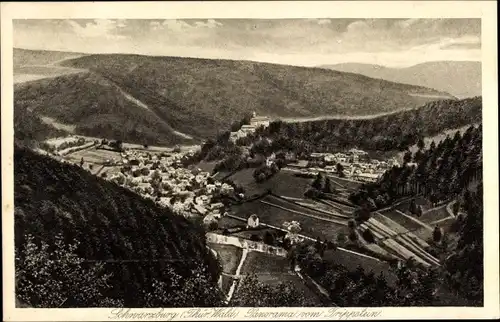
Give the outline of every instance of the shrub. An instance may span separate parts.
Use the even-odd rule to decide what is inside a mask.
[[[348,237],[350,241],[357,241],[358,239],[358,237],[355,231],[351,231],[349,234],[349,237]]]
[[[267,244],[273,246],[274,246],[276,241],[275,240],[275,235],[268,231],[266,231],[264,235],[263,241]]]
[[[251,241],[260,241],[261,239],[258,235],[254,234],[252,234],[250,238]]]

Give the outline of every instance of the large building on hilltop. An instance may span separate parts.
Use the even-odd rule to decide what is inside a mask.
[[[266,116],[257,116],[255,112],[253,112],[253,115],[250,121],[250,125],[256,128],[260,126],[264,126],[265,127],[269,126],[270,122],[270,118]]]
[[[238,131],[230,133],[230,138],[233,142],[239,139],[240,138],[245,137],[249,134],[255,132],[256,129],[261,126],[265,127],[269,126],[270,122],[270,118],[266,116],[257,116],[255,112],[254,111],[253,116],[250,120],[249,124],[242,125],[242,126]]]

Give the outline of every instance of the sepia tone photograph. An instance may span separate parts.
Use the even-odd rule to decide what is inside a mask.
[[[483,154],[483,62],[482,23],[481,18],[217,18],[206,19],[87,19],[12,19],[13,215],[15,308],[222,308],[230,316],[231,308],[485,307]]]

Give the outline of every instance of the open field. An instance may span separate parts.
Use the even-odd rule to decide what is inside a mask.
[[[223,275],[222,276],[222,289],[223,293],[227,295],[233,282],[235,279],[229,276]]]
[[[110,160],[114,159],[121,160],[121,156],[119,152],[109,151],[110,150],[97,149],[93,148],[91,149],[78,151],[74,153],[67,155],[66,158],[67,160],[79,162],[83,156],[84,162],[86,162],[101,164],[107,161],[105,160]]]
[[[260,273],[286,273],[290,271],[290,264],[287,258],[254,251],[248,253],[246,260],[245,260],[241,270],[241,274]]]
[[[312,299],[315,303],[320,303],[320,299],[314,290],[310,289],[306,284],[295,272],[291,271],[289,261],[285,258],[258,252],[250,252],[247,257],[242,267],[241,273],[244,275],[255,274],[259,281],[265,284],[273,286],[283,283],[291,283],[292,287],[296,290],[303,292],[307,298]]]
[[[228,178],[245,189],[247,195],[251,195],[254,194],[262,192],[258,185],[255,181],[253,177],[253,173],[255,170],[255,168],[245,168],[235,173]]]
[[[326,250],[323,259],[334,264],[342,265],[352,271],[357,269],[358,267],[362,267],[366,273],[372,272],[376,275],[383,274],[387,282],[394,284],[397,279],[396,275],[392,271],[388,262],[378,261],[368,257],[354,256],[347,252],[335,250]]]
[[[427,224],[431,224],[432,222],[446,218],[450,216],[446,209],[447,205],[447,204],[441,206],[440,207],[424,213],[423,214],[422,216],[418,217],[419,220]]]
[[[209,243],[208,246],[217,252],[219,261],[221,263],[224,273],[231,274],[235,274],[236,270],[241,258],[242,254],[242,249],[235,246],[211,243]]]
[[[418,196],[412,199],[416,200],[415,201],[416,206],[422,206],[422,208],[424,212],[432,208],[432,204],[426,199],[422,196]],[[403,212],[405,212],[409,210],[410,202],[411,204],[411,199],[408,199],[403,202],[398,204],[394,208],[399,210]]]
[[[301,200],[292,200],[294,203],[308,207],[315,209],[318,211],[320,211],[332,213],[339,217],[343,217],[348,219],[352,217],[349,215],[344,211],[324,203],[323,203],[308,199],[303,199]]]
[[[284,171],[280,171],[268,180],[261,183],[256,183],[252,174],[255,169],[250,168],[239,171],[230,177],[230,179],[244,187],[247,195],[259,194],[264,192],[270,188],[274,194],[299,198],[303,197],[304,193],[309,187],[313,179],[295,177],[292,172]]]
[[[362,183],[343,178],[337,177],[339,176],[335,176],[328,174],[330,175],[326,175],[329,177],[331,181],[338,184],[338,186],[348,188],[346,189],[354,190],[358,188]]]
[[[205,172],[212,173],[212,172],[214,168],[217,163],[216,161],[212,161],[208,162],[206,161],[202,161],[200,162],[193,167],[198,168]]]
[[[218,221],[218,226],[220,230],[232,228],[237,227],[243,226],[241,227],[243,227],[247,224],[244,222],[230,217],[224,216]]]
[[[316,210],[312,208],[307,206],[303,206],[291,201],[286,200],[272,195],[269,195],[262,199],[261,203],[262,202],[270,204],[272,206],[282,207],[288,210],[301,213],[307,216],[315,217],[316,219],[320,220],[324,219],[326,221],[335,221],[339,223],[345,223],[349,218],[340,214],[327,213],[323,211]]]
[[[354,207],[348,206],[331,200],[327,200],[323,199],[322,201],[321,199],[321,203],[324,203],[341,212],[344,213],[348,214],[352,213],[355,209]]]

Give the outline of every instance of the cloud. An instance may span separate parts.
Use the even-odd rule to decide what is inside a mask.
[[[162,30],[166,29],[175,32],[185,31],[197,29],[211,29],[223,26],[222,23],[213,19],[209,19],[206,21],[196,21],[192,24],[189,23],[183,20],[167,19],[162,22],[154,21],[150,22],[150,26],[151,26],[153,30]]]
[[[331,24],[331,20],[329,19],[318,19],[317,23],[320,25],[324,25]]]
[[[201,28],[208,28],[210,29],[215,28],[221,26],[223,26],[223,24],[219,22],[214,20],[215,19],[210,19],[206,21],[208,22],[195,22],[195,26]]]
[[[260,61],[310,66],[340,62],[361,62],[385,65],[409,65],[429,60],[480,60],[480,19],[347,19],[317,18],[313,19],[176,19],[86,20],[35,20],[26,19],[14,21],[14,38],[16,46],[25,48],[99,53],[110,52],[163,55],[193,56],[211,58],[248,59]]]
[[[97,38],[101,37],[110,40],[124,39],[127,38],[123,35],[114,33],[117,28],[121,28],[125,26],[124,22],[118,22],[114,20],[100,19],[96,19],[92,22],[86,23],[85,26],[82,26],[77,22],[73,20],[67,20],[66,22],[78,36],[85,38]]]
[[[441,47],[441,49],[445,50],[460,49],[481,49],[481,44],[479,43],[456,43],[447,45]]]
[[[450,38],[442,40],[439,48],[443,50],[460,49],[481,49],[481,40],[479,37],[475,36],[463,36],[465,37],[454,38]]]

